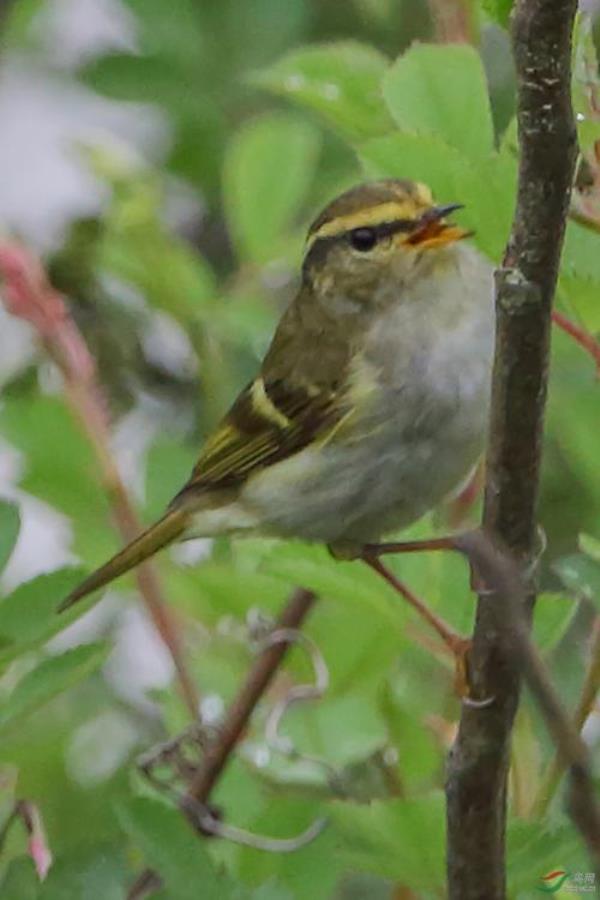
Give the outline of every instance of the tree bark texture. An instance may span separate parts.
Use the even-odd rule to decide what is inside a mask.
[[[535,555],[536,515],[547,381],[552,306],[576,156],[576,134],[571,102],[571,38],[577,0],[517,0],[512,20],[512,36],[518,83],[518,117],[520,152],[517,202],[511,233],[501,268],[496,272],[496,339],[484,509],[484,529],[496,538],[525,566]],[[499,597],[482,592],[478,600],[469,675],[473,694],[479,698],[493,698],[492,704],[480,710],[464,706],[457,737],[450,755],[447,778],[448,890],[449,900],[502,900],[506,897],[505,862],[506,789],[511,732],[519,697],[519,662],[503,619]],[[535,593],[532,586],[527,601],[532,607]]]

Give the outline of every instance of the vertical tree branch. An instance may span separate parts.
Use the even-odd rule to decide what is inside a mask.
[[[498,537],[524,563],[534,556],[537,501],[547,379],[551,312],[575,161],[576,135],[570,95],[571,36],[577,0],[517,0],[513,21],[513,44],[518,80],[518,113],[520,152],[518,195],[514,221],[503,264],[496,276],[496,342],[483,526]],[[450,756],[447,781],[448,821],[448,876],[450,900],[500,900],[505,897],[505,847],[506,785],[511,731],[519,695],[519,664],[503,622],[503,611],[496,596],[482,594],[478,602],[469,676],[475,696],[495,698],[487,709],[463,708],[457,739]],[[528,599],[533,604],[533,589]]]

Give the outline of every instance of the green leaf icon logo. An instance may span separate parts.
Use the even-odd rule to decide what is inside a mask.
[[[557,892],[568,878],[570,874],[565,870],[561,870],[559,869],[542,876],[540,880],[542,883],[537,886],[537,889],[542,892],[552,894]]]

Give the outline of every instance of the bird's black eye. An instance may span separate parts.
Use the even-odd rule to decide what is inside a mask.
[[[359,251],[364,252],[371,250],[375,246],[377,239],[377,234],[375,229],[367,227],[361,227],[350,231],[349,236],[350,243],[353,248]]]

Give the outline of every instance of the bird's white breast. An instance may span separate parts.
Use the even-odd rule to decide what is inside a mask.
[[[365,338],[364,350],[356,364],[355,378],[363,396],[351,428],[342,428],[339,435],[322,448],[308,448],[251,480],[241,499],[273,533],[332,543],[373,541],[388,530],[406,526],[436,505],[465,479],[483,449],[487,423],[493,343],[493,310],[491,268],[471,247],[454,247],[445,266],[437,269],[434,277],[422,277],[411,292],[377,318]]]

